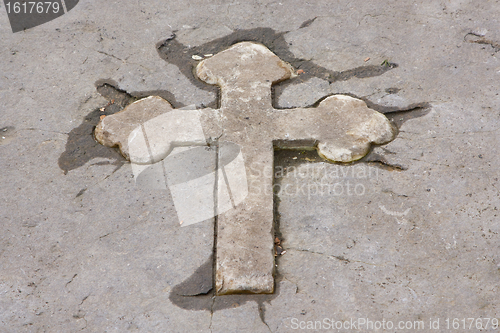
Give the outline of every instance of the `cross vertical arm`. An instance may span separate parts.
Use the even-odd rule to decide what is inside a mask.
[[[248,195],[243,202],[217,217],[216,275],[215,287],[218,295],[237,293],[272,293],[274,289],[274,282],[273,275],[274,271],[273,214],[273,204],[272,177],[262,177],[262,173],[272,169],[274,155],[271,142],[264,144],[257,144],[250,146],[242,146],[242,151],[247,169]],[[219,189],[224,180],[219,176]],[[219,167],[219,174],[223,171]],[[246,187],[247,184],[238,184]]]

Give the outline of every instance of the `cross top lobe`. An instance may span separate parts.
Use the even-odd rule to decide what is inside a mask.
[[[267,109],[272,108],[271,91],[271,85],[278,82],[291,78],[294,74],[294,70],[290,65],[283,61],[263,45],[250,42],[241,42],[199,63],[196,69],[197,76],[204,82],[215,85],[219,85],[221,92],[221,108],[233,108],[232,112],[241,113],[242,110],[249,109],[248,103],[252,104],[251,112],[261,109]]]
[[[249,42],[242,42],[234,45],[228,49],[200,62],[196,69],[196,73],[200,79],[209,84],[217,84],[224,88],[232,84],[237,84],[242,77],[245,78],[251,77],[253,82],[268,82],[270,85],[289,78],[293,75],[294,71],[290,65],[283,61],[267,48],[261,44]]]

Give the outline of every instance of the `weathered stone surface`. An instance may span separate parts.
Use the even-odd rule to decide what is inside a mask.
[[[294,77],[294,69],[261,44],[241,42],[199,63],[196,70],[198,77],[209,84],[215,84],[221,87],[221,108],[217,110],[210,109],[196,110],[172,110],[169,103],[155,96],[136,102],[117,115],[104,118],[96,131],[96,138],[106,145],[119,145],[123,154],[136,164],[150,164],[158,162],[167,156],[174,145],[204,145],[217,138],[219,142],[230,142],[241,147],[247,176],[236,179],[221,174],[216,180],[217,197],[214,204],[217,216],[216,291],[218,295],[243,292],[258,293],[272,293],[274,289],[273,194],[272,187],[273,177],[265,173],[273,167],[274,146],[291,149],[316,148],[321,156],[331,161],[348,162],[359,159],[367,153],[371,143],[382,144],[391,141],[395,135],[395,129],[384,115],[368,108],[363,101],[344,95],[331,96],[320,103],[318,107],[277,110],[272,107],[271,84]],[[220,203],[227,202],[227,196],[234,197],[242,193],[247,197],[243,200],[233,200],[233,207],[222,207]],[[154,118],[150,116],[165,112]]]
[[[342,1],[318,0],[313,2],[205,1],[186,6],[186,2],[147,0],[139,2],[82,1],[67,15],[36,28],[12,34],[6,14],[0,27],[2,40],[0,128],[9,127],[0,137],[0,225],[0,332],[261,332],[285,333],[305,331],[297,328],[297,322],[367,318],[373,321],[424,321],[428,333],[430,320],[441,318],[439,331],[446,331],[445,318],[500,318],[500,294],[498,290],[500,255],[499,191],[500,139],[499,53],[487,41],[500,43],[500,4],[493,1]],[[281,279],[270,302],[256,303],[266,295],[217,296],[211,315],[212,295],[184,298],[196,306],[187,307],[170,299],[178,284],[188,279],[211,257],[213,234],[211,221],[181,228],[169,194],[136,187],[128,164],[117,170],[115,150],[94,143],[91,128],[97,124],[100,112],[93,111],[110,102],[96,92],[94,84],[98,79],[112,79],[127,93],[168,89],[181,104],[207,105],[213,98],[202,93],[175,65],[158,57],[155,45],[175,30],[179,36],[185,25],[198,28],[200,43],[215,36],[205,22],[237,31],[244,41],[249,28],[268,27],[284,33],[290,53],[335,71],[348,71],[359,66],[379,65],[386,59],[400,66],[382,75],[331,82],[331,89],[320,96],[345,92],[384,106],[404,108],[414,103],[431,102],[431,111],[423,117],[412,117],[420,111],[401,113],[396,119],[411,116],[391,143],[375,149],[369,159],[384,159],[388,165],[402,165],[406,170],[380,170],[378,179],[355,179],[366,186],[365,197],[299,194],[278,196],[281,240],[286,253],[276,261]],[[275,152],[275,166],[289,167],[285,159],[305,167],[330,169],[337,165],[308,161],[316,157],[298,152]],[[291,194],[319,181],[312,174],[304,178],[291,172],[281,183]],[[350,166],[339,166],[339,178],[323,179],[325,185],[347,184],[342,171],[378,165],[363,162]],[[302,108],[299,95],[274,105]],[[65,156],[77,160],[69,169],[58,166],[58,159]],[[406,224],[397,216],[387,215],[380,207],[392,212],[407,213]],[[208,289],[188,288],[182,292],[191,296]],[[294,83],[286,87],[293,93],[299,85]],[[270,328],[255,323],[260,317]],[[225,311],[216,306],[226,302]]]
[[[314,77],[302,83],[288,86],[276,99],[275,104],[280,108],[286,108],[307,107],[312,105],[325,96],[331,95],[332,93],[329,81],[315,77]]]

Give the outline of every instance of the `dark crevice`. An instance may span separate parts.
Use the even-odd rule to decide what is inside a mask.
[[[84,297],[79,305],[81,306],[88,298],[90,295],[90,294]]]
[[[214,233],[212,254],[213,258],[212,278],[213,284],[213,289],[216,293],[216,282],[217,260],[217,246],[218,224],[218,204],[219,192],[218,181],[214,181],[214,190],[213,194],[214,202]],[[215,179],[218,180],[219,178],[219,142],[217,138],[215,141],[211,142],[211,146],[215,146],[215,152],[216,150],[215,159]],[[213,302],[211,311],[213,315]]]
[[[367,155],[359,160],[346,163],[328,161],[320,156],[315,149],[311,150],[305,150],[275,149],[275,160],[279,160],[280,165],[286,165],[287,167],[283,169],[281,177],[286,176],[289,165],[297,167],[302,164],[307,163],[316,163],[320,162],[332,164],[345,165],[367,164],[388,171],[404,171],[408,169],[405,165],[393,164],[387,161],[384,156],[374,152],[372,147]],[[275,234],[281,241],[281,235],[279,231],[280,216],[279,213],[279,197],[275,195],[274,208],[275,206],[275,227],[276,229]],[[277,189],[281,188],[280,178],[275,178],[274,186]],[[396,153],[391,152],[387,153],[392,155]]]
[[[75,198],[77,198],[82,195],[84,194],[84,193],[87,189],[88,188],[85,188],[81,189],[78,193]]]
[[[281,201],[278,190],[273,190],[273,219],[274,219],[273,223],[274,235],[273,239],[278,239],[281,247],[283,242],[286,241],[283,237],[280,228],[281,217],[279,208]],[[276,177],[276,175],[273,171],[273,189],[277,189],[281,188],[282,177]],[[280,156],[276,153],[280,150],[275,149],[273,166],[272,170],[276,170],[276,162],[281,160]],[[276,275],[278,274],[279,260],[279,256],[276,256],[275,259],[276,263],[275,264],[275,269]]]
[[[370,165],[374,165],[388,171],[404,171],[408,169],[407,167],[397,164],[392,164],[388,163],[385,159],[381,159],[377,160],[373,160],[367,161],[365,162]]]
[[[263,303],[259,303],[258,306],[258,308],[259,316],[263,324],[268,328],[269,332],[273,333],[269,326],[265,320],[265,308]]]
[[[110,235],[112,233],[108,233],[104,235],[99,237],[99,239],[105,238],[106,237]]]
[[[469,33],[464,36],[464,41],[466,42],[480,44],[488,45],[492,47],[495,53],[499,51],[500,51],[500,43],[487,39],[482,35],[474,33]]]
[[[123,109],[128,105],[136,101],[149,96],[158,96],[166,100],[175,108],[180,108],[185,106],[185,104],[181,103],[176,100],[175,95],[168,91],[164,90],[152,90],[148,91],[128,92],[124,90],[119,88],[119,84],[111,79],[100,79],[95,84],[97,92],[107,99],[115,104],[119,105]]]
[[[212,297],[212,302],[210,310],[210,323],[209,328],[210,332],[212,332],[213,318],[214,311],[213,309],[215,302],[215,297]]]
[[[303,252],[309,253],[317,255],[323,255],[328,257],[337,259],[337,260],[341,261],[345,264],[348,264],[352,262],[347,258],[341,255],[331,255],[323,252],[319,252],[311,250],[306,249],[294,248],[289,248],[289,250]]]
[[[83,122],[69,133],[65,151],[60,156],[58,162],[59,167],[66,174],[70,171],[80,167],[84,165],[92,159],[97,158],[107,158],[113,161],[107,161],[95,163],[95,165],[106,165],[111,164],[116,166],[115,172],[127,162],[119,152],[118,148],[108,148],[97,143],[94,137],[94,130],[102,116],[106,116],[114,114],[121,111],[128,105],[142,98],[150,96],[158,96],[164,98],[175,108],[179,108],[185,106],[183,103],[177,102],[173,94],[165,90],[161,90],[134,92],[128,92],[122,89],[118,88],[118,83],[110,79],[97,80],[95,84],[97,92],[109,101],[106,105],[92,111],[85,117]]]
[[[114,55],[101,51],[97,50],[98,53],[103,54],[109,57],[111,57],[115,59],[120,60],[120,61],[125,62],[123,59],[119,58]]]
[[[74,274],[72,278],[71,277],[70,281],[67,282],[65,286],[66,286],[72,282],[73,282],[74,278],[78,275],[76,274]]]
[[[300,26],[299,29],[305,28],[310,26],[317,18],[318,17],[314,17],[314,18],[304,21]]]
[[[396,94],[402,89],[398,88],[393,87],[389,88],[386,88],[385,91],[386,93],[391,94]]]
[[[111,103],[104,107],[96,109],[89,113],[78,127],[73,128],[68,135],[68,139],[66,143],[65,150],[60,156],[58,160],[59,168],[66,174],[70,171],[78,168],[84,165],[89,161],[95,158],[106,158],[112,160],[112,162],[107,162],[120,168],[126,161],[119,152],[118,149],[112,149],[101,145],[94,140],[93,131],[99,121],[101,116],[105,116],[113,114],[123,109],[119,105]]]
[[[112,102],[111,104],[115,104],[122,108],[122,109],[128,105],[138,100],[129,93],[124,90],[118,88],[118,83],[110,79],[101,79],[103,80],[98,80],[95,84],[97,92],[102,96]]]
[[[387,189],[383,189],[382,192],[384,193],[388,193],[392,196],[402,197],[404,198],[408,198],[408,195],[395,193],[394,191]]]
[[[370,106],[366,100],[368,106],[386,115],[387,118],[399,129],[406,121],[422,117],[426,115],[431,111],[431,107],[430,103],[425,102],[412,104],[405,108],[401,108],[385,107],[382,109],[377,110],[377,106],[374,105]]]
[[[351,261],[343,256],[334,256],[336,255],[332,256],[332,257],[336,258],[336,259],[341,261],[345,263],[345,264],[349,264],[350,262]]]

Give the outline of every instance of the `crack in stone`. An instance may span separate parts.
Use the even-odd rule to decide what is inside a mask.
[[[385,170],[392,171],[398,171],[398,172],[407,170],[408,168],[404,166],[397,164],[392,164],[388,162],[384,159],[378,159],[374,160],[366,160],[365,162],[370,165],[372,164]],[[375,154],[373,155],[377,155],[379,154]]]
[[[103,54],[110,57],[114,58],[123,62],[124,64],[126,61],[111,54],[109,54],[105,52],[97,50],[98,53]]]
[[[212,298],[212,303],[210,309],[210,323],[209,328],[210,332],[214,332],[212,330],[213,318],[214,310],[214,306],[216,297],[215,294]]]
[[[217,269],[217,246],[218,224],[218,209],[219,186],[218,188],[219,180],[219,143],[218,138],[208,144],[215,147],[215,171],[214,175],[215,179],[213,196],[214,200],[214,234],[212,254],[213,259],[212,266],[212,289],[214,290],[214,294],[218,292],[216,285],[216,281],[217,277],[216,275]],[[211,309],[213,315],[213,303]],[[215,295],[214,297],[214,303],[215,301]]]
[[[326,255],[327,257],[331,257],[343,262],[347,264],[352,262],[351,261],[351,260],[339,255],[338,256],[320,252],[314,251],[307,249],[303,249],[297,248],[287,247],[287,250],[297,251],[320,255]]]
[[[138,218],[138,219],[127,226],[118,230],[113,231],[109,232],[104,235],[100,236],[97,240],[100,240],[114,234],[120,233],[129,229],[140,224],[140,223],[144,221],[142,218],[141,220],[139,215]],[[130,216],[129,217],[130,219]]]
[[[310,26],[318,17],[314,17],[314,18],[304,21],[300,26],[299,29],[305,28]]]
[[[86,324],[81,330],[82,331],[86,329],[88,325],[88,322],[86,318],[85,319],[85,315],[82,319],[84,320]]]
[[[487,39],[483,35],[470,32],[472,33],[467,33],[464,37],[464,41],[471,43],[490,45],[493,49],[495,53],[499,51],[500,51],[500,43]],[[473,37],[468,37],[471,36]]]
[[[67,282],[65,286],[65,287],[73,281],[73,280],[77,275],[78,274],[74,274],[72,278],[71,277],[70,281]]]
[[[395,193],[394,191],[387,189],[383,189],[382,191],[383,193],[387,193],[391,195],[396,195],[394,196],[408,198],[408,195]]]
[[[421,160],[414,158],[408,158],[411,160],[418,161],[424,163],[430,164],[432,165],[441,166],[450,167],[450,165],[446,164],[438,163],[434,163],[427,161]],[[461,169],[460,165],[459,167],[458,165],[457,168]]]
[[[265,324],[269,331],[269,332],[273,333],[269,326],[265,320],[265,308],[263,303],[258,303],[258,308],[259,316],[263,324]]]
[[[20,128],[22,129],[17,129],[17,131],[40,131],[50,133],[61,134],[65,135],[69,135],[69,133],[68,133],[57,131],[50,130],[37,128]],[[2,129],[4,128],[0,129],[0,130],[4,130]]]
[[[415,112],[420,111],[419,115],[414,114],[408,119],[411,119],[423,116],[430,112],[431,104],[428,102],[413,103],[404,108],[398,107],[391,107],[381,106],[373,103],[367,100],[364,100],[367,103],[368,107],[372,108],[381,113],[385,114],[388,118],[406,115],[410,115],[411,112]],[[359,98],[363,100],[363,97]]]
[[[75,197],[76,198],[77,198],[82,195],[84,194],[84,193],[87,189],[88,188],[85,188],[81,189]]]
[[[87,299],[91,294],[88,295],[84,297],[79,305],[81,306]]]
[[[338,255],[338,256],[320,252],[308,250],[306,249],[292,248],[288,247],[287,250],[305,252],[318,255],[323,255],[329,257],[334,258],[345,263],[345,264],[356,263],[364,264],[366,265],[378,267],[386,267],[388,263],[384,264],[378,264],[370,263],[358,260],[354,260],[343,257],[345,256]]]
[[[116,162],[106,161],[101,161],[103,162],[99,162],[92,164],[91,165],[91,166],[96,165],[112,165],[117,166],[111,173],[105,176],[105,177],[82,189],[76,194],[75,199],[83,195],[87,190],[92,188],[106,180],[117,171],[125,164],[128,164],[125,162],[120,162],[114,161]]]

